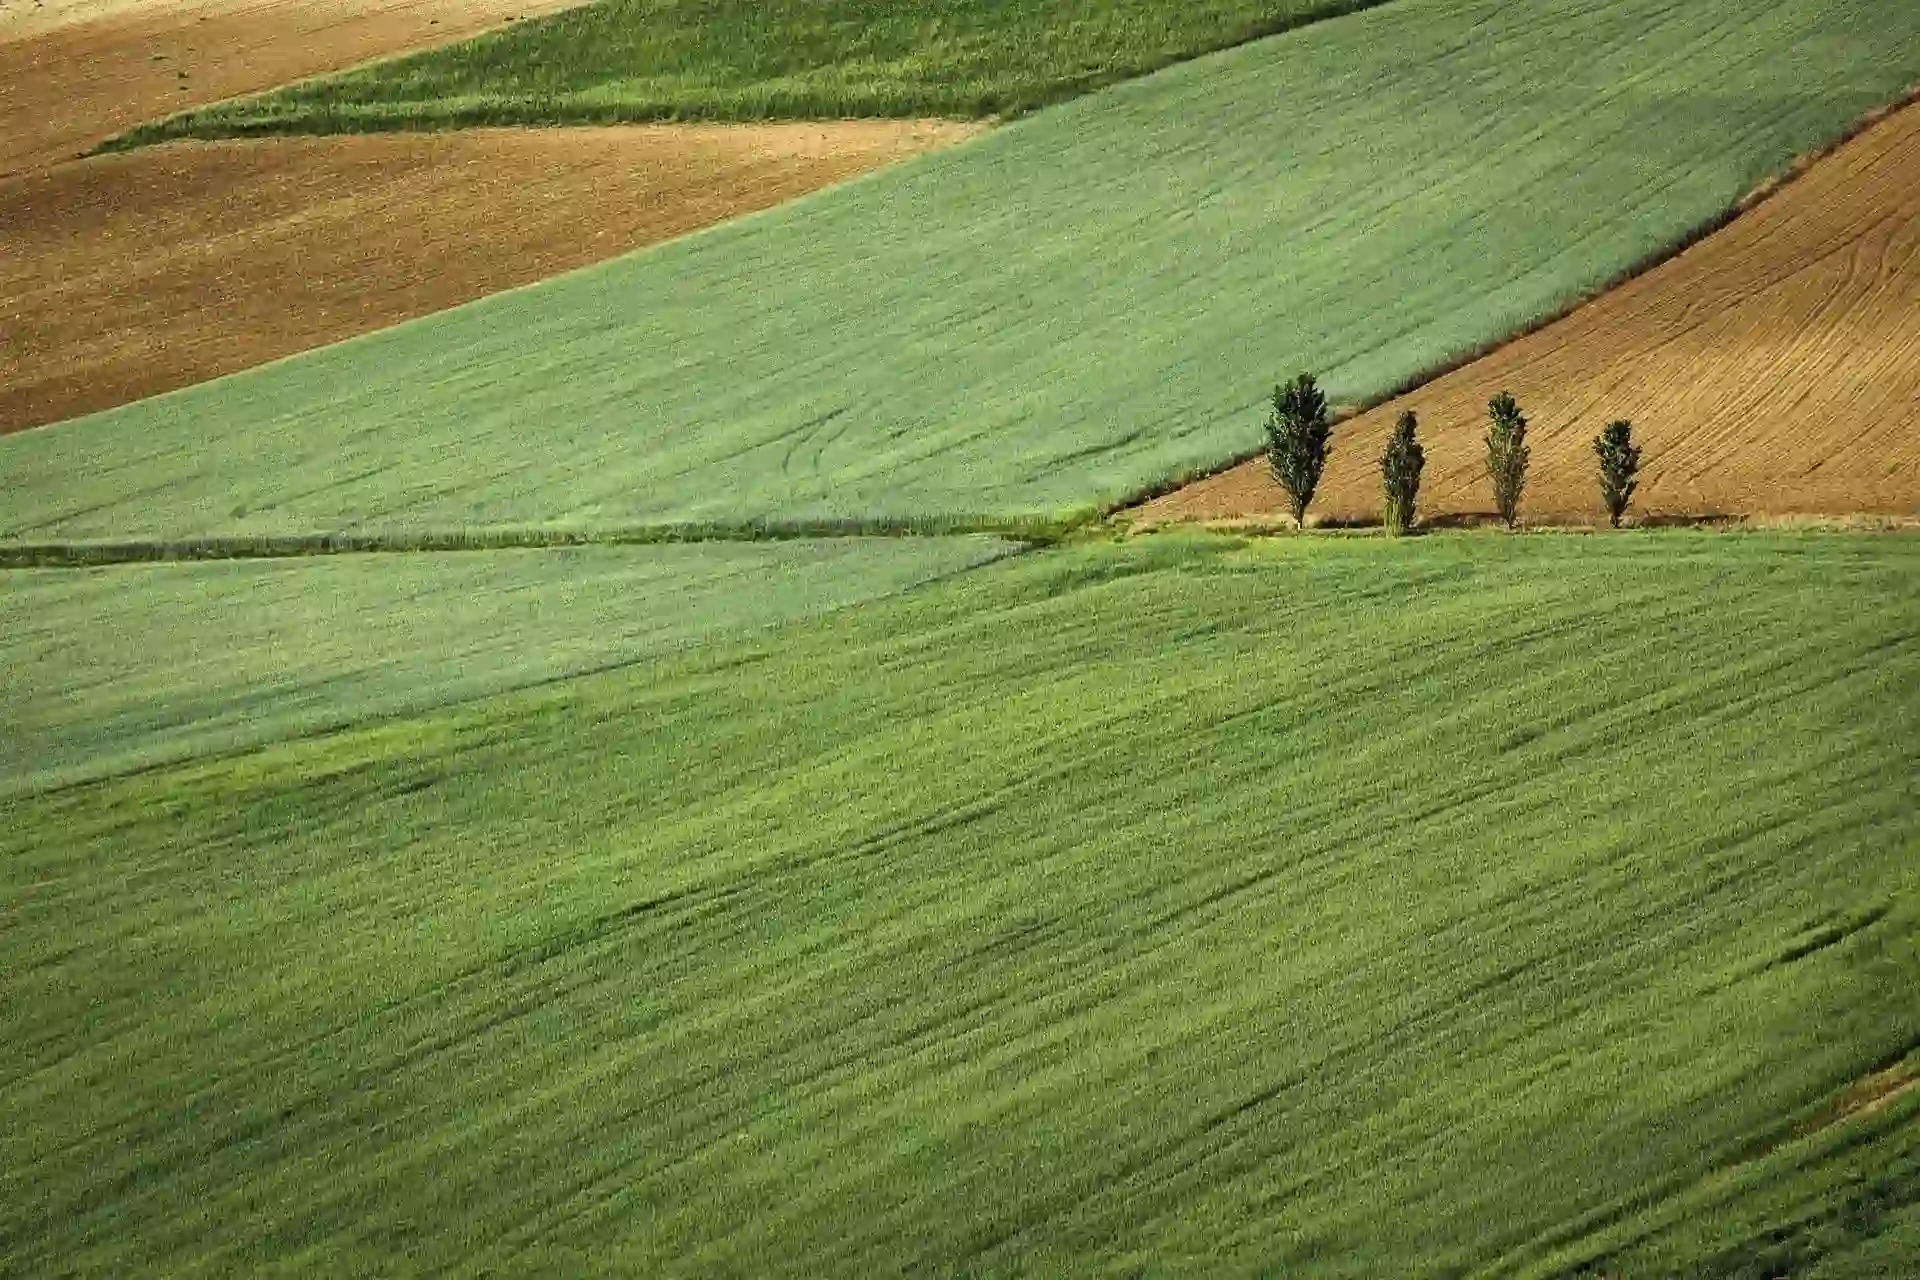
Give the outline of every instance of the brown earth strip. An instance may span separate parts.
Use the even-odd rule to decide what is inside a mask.
[[[1593,300],[1565,318],[1340,426],[1313,513],[1329,523],[1378,520],[1378,457],[1402,409],[1417,411],[1427,460],[1419,506],[1422,518],[1470,519],[1492,511],[1482,467],[1486,403],[1498,391],[1511,390],[1529,416],[1532,459],[1522,518],[1539,523],[1601,522],[1590,440],[1613,418],[1630,418],[1646,455],[1636,514],[1677,518],[1868,514],[1920,516],[1920,108],[1908,108],[1880,121],[1760,205],[1663,265]],[[1130,515],[1144,522],[1270,518],[1285,505],[1261,458],[1149,502]]]
[[[66,161],[137,124],[186,109],[430,45],[451,42],[520,17],[573,6],[581,0],[0,0],[0,177]]]
[[[513,130],[180,144],[100,157],[0,182],[0,432],[48,423],[191,384],[537,280],[775,203],[975,132],[976,126],[935,122],[863,121],[774,125]]]
[[[1920,1083],[1920,1078],[1916,1078],[1916,1064],[1911,1060],[1903,1060],[1854,1082],[1819,1113],[1793,1132],[1793,1139],[1805,1139],[1852,1120],[1873,1115],[1893,1105]]]
[[[1789,1145],[1817,1137],[1856,1120],[1868,1118],[1893,1106],[1920,1084],[1916,1074],[1920,1060],[1907,1058],[1855,1080],[1790,1131],[1761,1144],[1703,1178],[1703,1185],[1724,1183],[1740,1172]]]

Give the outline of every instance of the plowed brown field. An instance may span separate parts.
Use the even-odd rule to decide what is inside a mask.
[[[1920,107],[1909,107],[1875,125],[1730,224],[1658,268],[1598,297],[1552,325],[1336,428],[1333,454],[1313,509],[1323,520],[1377,519],[1380,503],[1377,462],[1392,424],[1406,407],[1417,411],[1428,459],[1420,499],[1421,516],[1472,516],[1492,509],[1481,467],[1486,403],[1499,390],[1511,390],[1531,420],[1532,463],[1522,518],[1572,524],[1600,519],[1590,440],[1613,418],[1630,418],[1646,455],[1635,511],[1648,516],[1920,515]],[[1283,509],[1282,496],[1259,459],[1160,498],[1133,513],[1143,521],[1227,519],[1269,515]]]
[[[0,0],[0,177],[67,160],[136,124],[190,107],[267,88],[427,45],[449,42],[515,18],[567,7],[581,0]]]
[[[190,384],[536,280],[762,207],[973,132],[971,125],[870,121],[791,125],[511,130],[174,145],[96,158],[0,182],[0,432],[43,424]]]

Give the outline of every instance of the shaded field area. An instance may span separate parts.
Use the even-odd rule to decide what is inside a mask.
[[[520,16],[564,7],[570,0],[140,0],[39,4],[26,0],[0,3],[0,177],[45,167],[81,154],[109,137],[154,117],[428,45],[459,39]]]
[[[0,1256],[21,1271],[300,1267],[711,1274],[1566,1273],[1751,1275],[1899,1258],[1920,1206],[1920,1091],[1905,1087],[1920,1040],[1920,868],[1912,768],[1920,693],[1920,543],[1890,539],[1672,534],[1574,538],[1226,542],[1164,536],[1025,555],[880,603],[505,697],[1,803]],[[146,698],[205,687],[181,636],[147,645]],[[322,625],[288,637],[287,666],[333,673],[341,655]]]
[[[268,133],[329,133],[497,124],[611,123],[645,120],[895,117],[974,118],[1032,108],[1379,0],[602,0],[473,40],[145,126],[123,141],[135,144],[177,137],[217,138]]]
[[[1827,0],[1496,4],[1489,0],[1404,0],[1166,70],[1017,122],[964,146],[639,255],[204,386],[0,442],[0,463],[16,481],[0,516],[0,535],[37,540],[325,531],[358,527],[994,515],[1085,511],[1232,458],[1259,439],[1262,399],[1278,374],[1316,368],[1339,399],[1360,399],[1560,306],[1722,211],[1756,183],[1920,78],[1920,8]]]
[[[876,121],[777,125],[466,132],[427,136],[283,140],[171,146],[66,165],[0,181],[0,308],[9,332],[0,356],[0,433],[40,425],[186,386],[545,278],[784,200],[972,133],[972,126],[942,123]]]
[[[1566,318],[1341,426],[1314,512],[1337,521],[1379,518],[1378,459],[1402,410],[1417,412],[1427,455],[1421,511],[1440,517],[1492,512],[1483,470],[1486,402],[1503,389],[1514,393],[1531,420],[1532,462],[1523,511],[1541,520],[1605,520],[1597,495],[1591,439],[1611,420],[1630,417],[1647,456],[1635,509],[1646,515],[1920,514],[1920,108],[1909,107],[1873,127],[1772,197],[1675,259],[1587,304]],[[1144,505],[1139,519],[1216,519],[1278,514],[1286,503],[1263,458]]]
[[[0,795],[318,732],[362,720],[422,710],[637,661],[701,641],[887,595],[1009,554],[1012,545],[985,538],[900,538],[561,550],[386,555],[0,572],[0,659],[10,674],[0,704]]]

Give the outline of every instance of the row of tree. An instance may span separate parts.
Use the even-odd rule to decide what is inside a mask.
[[[1268,425],[1268,461],[1275,478],[1288,495],[1295,523],[1302,524],[1331,451],[1332,420],[1327,402],[1312,375],[1305,373],[1275,389]],[[1511,395],[1503,391],[1490,402],[1485,467],[1496,511],[1509,528],[1516,526],[1528,468],[1527,420]],[[1418,492],[1426,455],[1417,439],[1417,417],[1410,409],[1401,415],[1380,462],[1384,501],[1383,524],[1391,534],[1405,533],[1415,523]],[[1617,528],[1637,487],[1641,452],[1633,443],[1631,422],[1621,420],[1610,423],[1594,440],[1600,492],[1612,526]]]

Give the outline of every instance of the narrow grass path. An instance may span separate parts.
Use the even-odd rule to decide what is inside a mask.
[[[0,543],[0,568],[79,568],[112,565],[368,554],[389,555],[481,551],[864,539],[994,538],[1030,544],[1048,544],[1088,526],[1091,521],[951,516],[914,519],[714,522],[675,522],[624,527],[514,526],[187,538]]]

